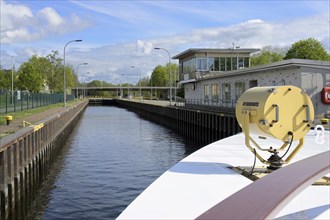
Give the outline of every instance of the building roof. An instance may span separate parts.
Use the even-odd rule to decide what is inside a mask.
[[[173,56],[172,59],[181,59],[193,54],[198,53],[211,53],[209,54],[216,53],[231,53],[233,52],[243,54],[249,54],[260,51],[260,49],[250,48],[234,48],[236,49],[230,48],[223,49],[207,48],[191,48],[187,50],[178,54],[178,55]]]

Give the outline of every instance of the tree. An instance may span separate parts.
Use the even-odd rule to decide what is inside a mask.
[[[139,81],[137,85],[137,86],[141,86],[139,85],[144,86],[150,86],[150,81],[149,77],[145,77],[140,80]]]
[[[17,85],[19,89],[24,90],[28,90],[32,92],[38,92],[42,90],[45,82],[45,76],[50,69],[51,69],[51,65],[46,58],[39,57],[35,56],[32,56],[29,60],[21,65],[18,71],[18,78]]]
[[[284,58],[285,59],[291,59],[296,58],[300,59],[319,60],[325,60],[330,61],[330,56],[326,51],[324,47],[321,43],[321,42],[313,38],[309,38],[307,39],[301,40],[297,42],[295,42],[287,52]]]
[[[283,56],[283,51],[277,48],[273,48],[269,46],[267,47],[265,47],[262,49],[260,54],[251,57],[251,66],[255,66],[267,64],[283,60],[284,54]]]
[[[12,77],[12,70],[10,70],[0,69],[0,89],[11,90],[11,85],[12,81],[11,83]],[[14,70],[14,77],[13,75],[14,81],[14,86],[16,85],[16,81],[15,83],[16,77],[16,73]]]
[[[171,66],[168,62],[165,67],[160,65],[156,66],[153,71],[151,77],[151,81],[153,86],[171,86],[169,85],[170,79],[170,74],[169,76],[170,71],[169,71],[171,67],[172,82],[172,86],[175,86],[175,82],[177,78],[177,71],[178,65],[176,64],[171,64]]]
[[[151,79],[153,86],[166,86],[168,81],[169,81],[169,77],[167,73],[166,75],[166,68],[160,65],[159,65],[154,68],[154,69],[151,76]]]
[[[46,58],[50,63],[51,63],[52,67],[51,71],[48,72],[47,77],[47,81],[49,88],[50,91],[59,92],[63,92],[63,67],[62,60],[63,59],[59,58],[59,52],[57,51],[52,51],[52,53],[47,55]]]

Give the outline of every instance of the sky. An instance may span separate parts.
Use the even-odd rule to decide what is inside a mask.
[[[62,59],[65,45],[72,40],[82,40],[82,42],[73,42],[68,44],[65,51],[65,62],[77,70],[80,81],[85,80],[102,80],[114,83],[138,83],[140,72],[143,77],[148,77],[157,65],[166,65],[169,61],[169,54],[164,50],[154,50],[155,46],[166,49],[172,57],[190,48],[230,48],[234,45],[243,48],[262,48],[268,46],[279,48],[290,47],[294,42],[311,37],[320,41],[329,53],[330,29],[330,0],[310,0],[306,1],[298,0],[271,0],[245,1],[233,0],[229,1],[219,0],[210,1],[206,0],[155,0],[151,1],[127,0],[81,0],[1,0],[1,33],[0,37],[1,45],[0,66],[5,69],[11,69],[14,64],[16,70],[33,55],[45,56],[57,50]],[[171,63],[178,63],[178,60],[171,59]],[[87,65],[78,65],[87,61]]]

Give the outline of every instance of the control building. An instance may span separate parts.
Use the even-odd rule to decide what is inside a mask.
[[[300,59],[295,59],[285,60],[260,66],[250,67],[250,60],[251,54],[259,51],[259,49],[247,49],[234,48],[230,49],[189,49],[173,57],[179,60],[179,68],[180,78],[179,83],[184,87],[186,103],[209,106],[214,106],[230,108],[234,108],[238,99],[243,92],[249,88],[259,86],[269,86],[292,85],[304,89],[308,94],[312,100],[314,107],[316,116],[321,117],[329,117],[330,113],[330,62]]]

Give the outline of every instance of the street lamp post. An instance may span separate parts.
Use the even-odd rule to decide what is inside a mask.
[[[11,79],[11,95],[12,105],[14,102],[14,76],[13,78],[14,72],[14,56],[12,56],[12,64]]]
[[[152,74],[150,77],[150,84],[151,90],[150,99],[152,99]]]
[[[142,96],[141,93],[141,71],[138,67],[134,66],[131,66],[131,68],[135,68],[138,69],[139,73],[140,80],[139,81],[139,91],[140,101]]]
[[[86,82],[88,78],[84,79],[85,74],[87,75],[91,72],[87,72],[87,73],[83,73],[82,76],[82,81],[83,83],[81,91],[82,97],[85,98],[85,82]]]
[[[120,98],[124,98],[124,95],[122,89],[122,79],[120,79]],[[120,76],[124,76],[125,75],[121,73]]]
[[[167,52],[169,57],[169,63],[170,69],[169,67],[170,82],[170,104],[171,106],[172,98],[172,80],[171,65],[171,58],[170,54],[168,50],[164,48],[155,47],[154,49],[157,50],[163,50]]]
[[[76,85],[76,98],[78,98],[78,78],[79,74],[78,73],[78,69],[80,66],[81,65],[86,65],[89,63],[81,63],[77,66],[76,71],[77,76]]]
[[[85,80],[84,87],[84,97],[86,97],[86,87],[88,87],[87,82],[91,80],[93,78],[91,76],[89,77]],[[88,93],[87,92],[87,94],[88,94]]]
[[[64,51],[63,58],[64,58],[63,60],[64,66],[63,64],[64,74],[64,92],[63,90],[64,94],[64,98],[63,103],[64,101],[64,107],[66,107],[66,97],[67,99],[66,94],[66,78],[65,63],[65,50],[67,45],[72,42],[80,42],[83,40],[72,40],[67,43],[66,44],[64,47]]]

